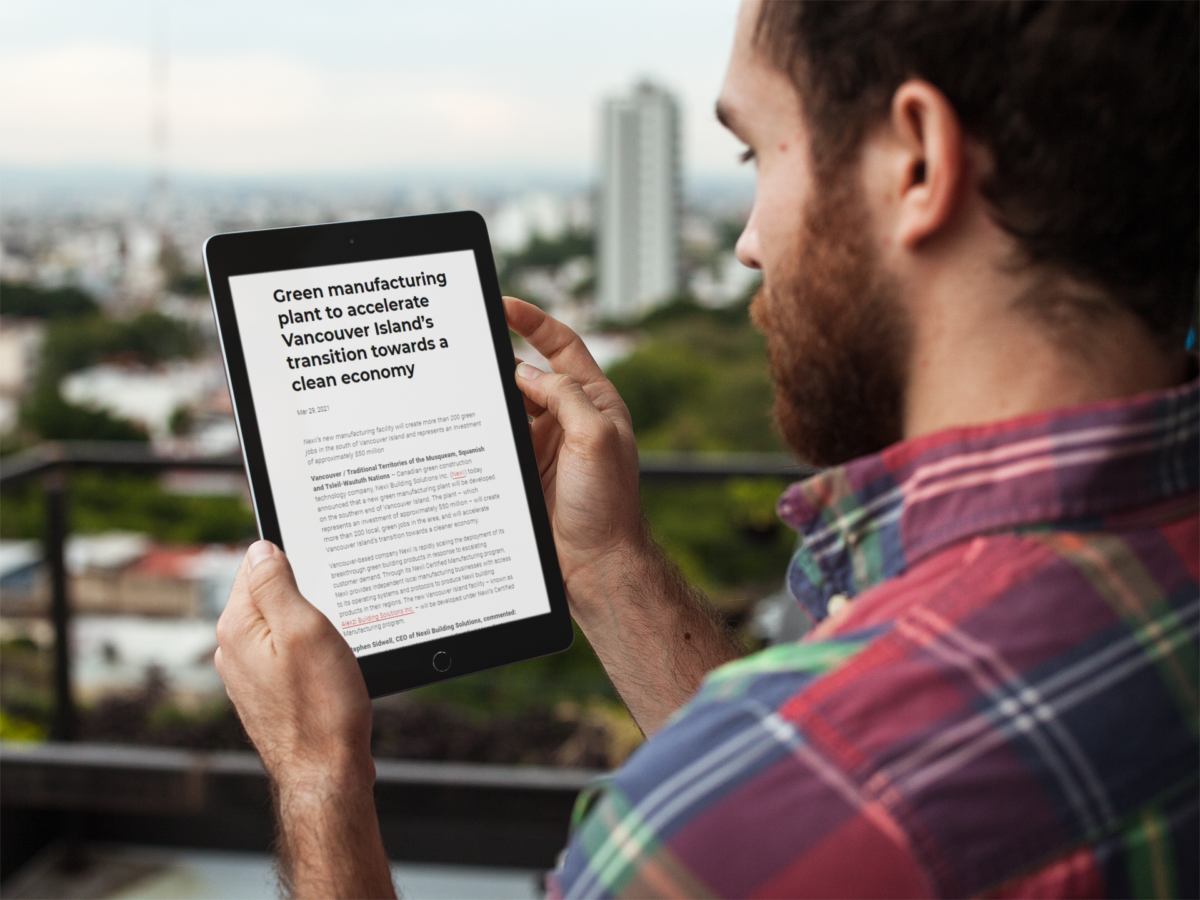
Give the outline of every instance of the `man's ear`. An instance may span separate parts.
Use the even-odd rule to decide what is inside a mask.
[[[904,156],[898,195],[899,203],[896,238],[903,247],[912,248],[938,233],[954,214],[963,191],[966,174],[961,124],[953,107],[942,92],[926,81],[914,79],[903,83],[892,97],[891,124]]]

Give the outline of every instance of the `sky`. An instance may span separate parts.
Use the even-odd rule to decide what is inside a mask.
[[[712,115],[732,40],[737,0],[329,0],[323,3],[289,0],[0,0],[0,166],[11,168],[103,168],[149,170],[152,165],[152,49],[167,47],[167,161],[170,172],[222,176],[358,175],[431,172],[474,176],[510,173],[587,178],[597,163],[599,101],[647,77],[675,92],[681,104],[686,176],[741,179],[736,162],[739,144],[716,123]]]

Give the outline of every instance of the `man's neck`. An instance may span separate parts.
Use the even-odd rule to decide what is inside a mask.
[[[1187,359],[1182,349],[1174,354],[1164,352],[1147,327],[1133,313],[1109,309],[1093,316],[1080,315],[1072,322],[1052,322],[1035,312],[1037,297],[1018,302],[1023,293],[1005,280],[998,283],[976,278],[956,286],[949,278],[936,288],[917,316],[905,414],[906,439],[954,427],[983,424],[1046,410],[1131,396],[1176,385],[1186,379]],[[994,297],[982,297],[991,289]]]

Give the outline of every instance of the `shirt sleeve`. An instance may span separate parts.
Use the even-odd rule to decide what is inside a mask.
[[[710,675],[699,695],[620,769],[580,796],[575,830],[558,871],[549,879],[552,897],[744,897],[929,896],[929,885],[899,826],[846,775],[820,756],[779,707],[857,648],[836,642],[785,645],[727,666]]]

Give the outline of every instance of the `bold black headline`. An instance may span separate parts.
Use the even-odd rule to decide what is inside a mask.
[[[447,281],[446,273],[427,274],[422,271],[418,276],[401,276],[390,278],[377,276],[372,281],[348,283],[344,285],[330,285],[325,288],[317,287],[294,290],[276,289],[272,295],[275,301],[279,303],[359,294],[379,291],[428,286],[446,287]]]
[[[351,366],[350,370],[331,373],[300,374],[291,382],[292,390],[299,392],[377,381],[414,378],[416,363],[403,357],[449,348],[448,339],[430,334],[435,328],[434,319],[424,311],[430,308],[429,297],[413,296],[398,299],[385,297],[360,303],[330,304],[302,309],[290,308],[277,315],[281,339],[290,351],[312,346],[320,352],[285,355],[285,362],[291,371],[338,366]],[[422,274],[412,277],[376,278],[372,281],[295,290],[275,290],[272,297],[280,303],[375,292],[402,287],[425,286],[446,287],[445,273]],[[317,324],[316,329],[288,330],[291,326]],[[344,342],[369,340],[365,345],[346,347]]]

